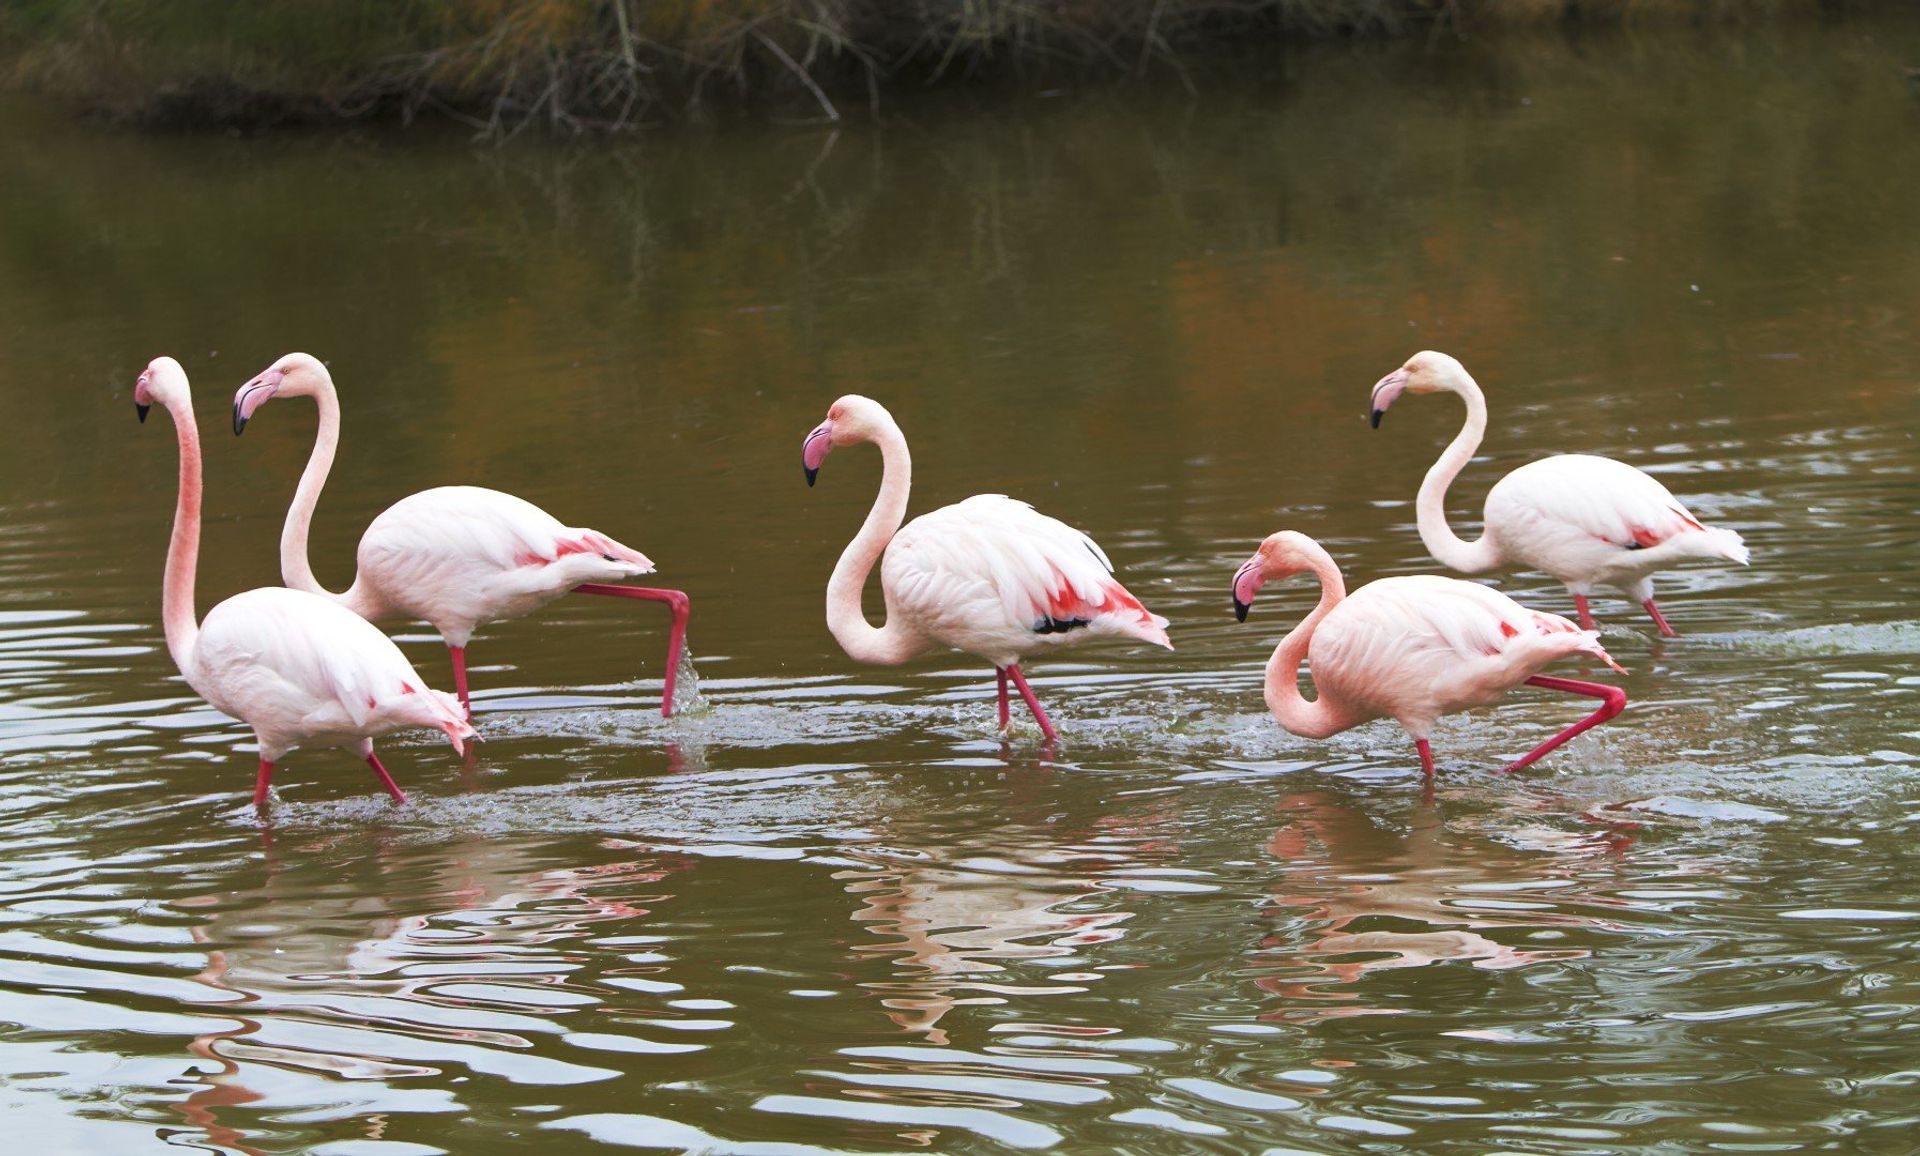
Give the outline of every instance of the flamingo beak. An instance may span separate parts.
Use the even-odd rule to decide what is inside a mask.
[[[1403,367],[1384,377],[1373,387],[1370,420],[1372,428],[1379,428],[1382,418],[1389,407],[1404,391],[1408,383],[1408,373]]]
[[[148,390],[151,379],[150,371],[143,371],[137,379],[134,394],[134,399],[137,417],[140,423],[144,424],[151,407],[150,395]]]
[[[150,410],[150,404],[143,404],[136,402],[136,413],[139,422],[144,423]]]
[[[284,371],[273,368],[265,371],[243,385],[236,394],[233,411],[233,428],[236,436],[241,435],[253,414],[277,393],[285,376]]]
[[[822,423],[809,433],[803,443],[803,468],[808,486],[814,485],[820,467],[833,448],[832,435],[832,422],[830,420]]]
[[[1254,599],[1265,580],[1263,561],[1260,555],[1255,555],[1242,565],[1235,575],[1232,585],[1233,608],[1237,621],[1245,622]]]

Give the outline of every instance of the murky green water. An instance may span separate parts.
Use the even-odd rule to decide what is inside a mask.
[[[36,1150],[396,1153],[584,1150],[1313,1152],[1912,1151],[1920,1134],[1920,354],[1920,109],[1900,73],[1920,60],[1920,28],[1882,25],[1689,42],[1686,36],[1310,54],[1243,88],[1015,97],[865,127],[673,133],[615,149],[479,151],[429,134],[239,140],[115,136],[17,105],[0,112],[0,388],[10,433],[0,470],[0,1104]],[[176,448],[169,427],[134,424],[127,391],[149,356],[174,352],[195,378],[210,457],[201,603],[275,579],[276,528],[314,428],[303,402],[270,409],[237,442],[223,431],[233,388],[293,347],[330,358],[347,407],[344,449],[315,531],[318,570],[343,582],[360,528],[404,492],[452,481],[503,487],[645,550],[691,596],[705,708],[665,724],[655,714],[665,622],[659,608],[577,598],[483,633],[472,651],[486,743],[471,769],[422,736],[387,744],[415,806],[393,810],[350,756],[295,754],[271,826],[249,810],[249,739],[176,680],[156,624]],[[1597,602],[1633,702],[1625,716],[1513,780],[1494,767],[1584,709],[1532,691],[1442,729],[1439,797],[1423,804],[1410,745],[1386,722],[1320,744],[1286,736],[1262,710],[1259,666],[1313,591],[1273,586],[1246,627],[1227,611],[1231,570],[1271,530],[1294,526],[1327,541],[1354,580],[1430,568],[1410,524],[1417,479],[1460,419],[1451,399],[1405,403],[1377,434],[1363,421],[1368,386],[1417,347],[1458,353],[1491,393],[1493,433],[1451,503],[1466,520],[1498,474],[1548,450],[1599,451],[1643,466],[1754,548],[1753,567],[1681,570],[1662,584],[1681,639],[1665,644],[1619,600]],[[822,624],[823,581],[873,495],[878,455],[845,451],[809,492],[797,468],[800,437],[847,390],[885,399],[913,441],[920,511],[980,490],[1015,493],[1095,534],[1180,647],[1086,649],[1032,670],[1068,742],[994,737],[991,672],[956,656],[883,671],[847,662]],[[424,628],[395,626],[420,669],[449,686],[445,649]],[[1558,585],[1529,574],[1503,586],[1534,606],[1569,611]]]

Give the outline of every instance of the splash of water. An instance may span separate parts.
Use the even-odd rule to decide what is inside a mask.
[[[672,707],[676,715],[701,708],[705,705],[699,690],[699,679],[690,645],[684,645],[676,672],[676,678]]]

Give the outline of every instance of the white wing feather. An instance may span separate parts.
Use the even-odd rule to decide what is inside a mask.
[[[1004,495],[979,495],[917,517],[891,539],[882,566],[882,580],[892,606],[905,613],[918,629],[948,644],[1002,663],[1021,654],[1085,636],[1124,635],[1167,646],[1165,620],[1150,613],[1112,577],[1112,563],[1090,536]]]

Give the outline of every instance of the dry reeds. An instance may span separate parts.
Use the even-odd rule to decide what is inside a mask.
[[[1063,71],[1135,74],[1161,67],[1186,77],[1190,62],[1213,51],[1309,37],[1409,34],[1435,35],[1481,27],[1574,21],[1708,23],[1825,10],[1823,0],[248,0],[12,0],[0,7],[0,33],[16,46],[5,66],[14,83],[65,93],[127,120],[152,123],[265,123],[444,113],[499,139],[538,123],[562,132],[613,130],[728,103],[765,103],[784,115],[838,121],[850,107],[877,107],[884,89],[975,76]]]

